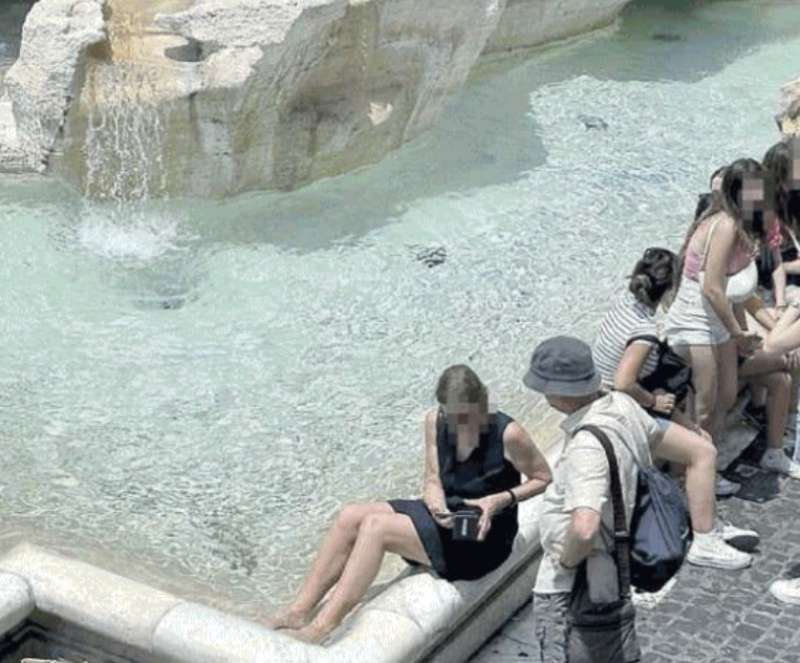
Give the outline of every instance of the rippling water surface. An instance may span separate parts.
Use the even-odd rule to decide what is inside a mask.
[[[629,8],[617,30],[485,68],[455,101],[439,127],[377,166],[291,194],[253,194],[222,203],[175,201],[131,208],[91,205],[51,182],[0,181],[0,277],[4,286],[0,304],[0,432],[6,446],[0,484],[0,545],[30,538],[128,575],[253,616],[290,595],[334,510],[344,501],[416,494],[421,478],[421,419],[439,372],[450,363],[468,361],[488,383],[501,407],[535,425],[535,410],[519,379],[533,344],[552,333],[567,332],[590,338],[609,298],[645,245],[677,245],[708,174],[719,164],[745,154],[759,157],[777,137],[774,120],[779,85],[800,74],[800,8],[786,2],[674,3],[669,11],[644,1]],[[601,118],[607,129],[586,129],[591,119]],[[421,259],[438,249],[437,262],[433,267]]]

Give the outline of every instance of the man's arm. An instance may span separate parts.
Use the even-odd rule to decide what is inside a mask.
[[[605,504],[610,498],[610,472],[606,455],[599,441],[589,431],[579,431],[569,443],[562,466],[566,480],[565,487],[565,509],[571,513],[571,521],[564,539],[559,560],[562,565],[569,568],[577,566],[592,552],[601,524],[601,515]]]
[[[574,568],[587,558],[594,548],[594,540],[600,530],[601,516],[598,512],[588,508],[577,508],[572,513],[572,519],[563,546],[559,561],[562,566],[569,568]]]

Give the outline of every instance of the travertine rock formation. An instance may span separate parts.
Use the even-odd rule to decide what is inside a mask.
[[[21,56],[6,76],[5,101],[0,103],[0,170],[46,170],[70,180],[89,195],[132,199],[164,194],[222,196],[250,189],[293,189],[323,177],[340,174],[376,161],[433,125],[481,55],[533,46],[609,23],[629,0],[39,0],[26,21]]]
[[[796,135],[800,134],[800,78],[785,85],[781,90],[781,97],[779,113],[776,118],[783,133]]]

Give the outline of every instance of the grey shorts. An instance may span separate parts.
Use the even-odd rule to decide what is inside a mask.
[[[539,659],[536,659],[541,663],[568,663],[568,646],[570,631],[570,621],[568,611],[571,597],[570,593],[544,594],[533,593],[533,609],[535,624],[535,638],[539,646]]]

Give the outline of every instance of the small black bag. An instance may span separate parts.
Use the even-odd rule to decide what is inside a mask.
[[[629,536],[623,522],[621,527],[615,523],[615,538],[618,548],[617,563],[621,571],[629,571],[630,582],[634,587],[647,592],[658,592],[678,571],[682,565],[693,539],[690,517],[679,486],[671,478],[654,467],[642,468],[631,451],[638,468],[637,492]],[[621,491],[615,489],[613,475],[618,473],[616,458],[613,447],[604,432],[596,426],[587,425],[580,428],[593,434],[604,448],[612,473],[612,500],[614,504],[616,521],[617,502],[622,500]],[[629,551],[629,559],[624,559],[625,555],[620,553],[619,540],[623,540]],[[615,494],[619,492],[619,501]]]
[[[692,386],[692,370],[690,365],[681,357],[674,352],[665,341],[661,340],[654,336],[644,335],[631,338],[628,342],[628,345],[638,340],[646,341],[657,346],[659,353],[657,367],[653,373],[639,380],[639,384],[645,389],[649,391],[660,389],[675,395],[676,403],[683,402]]]

